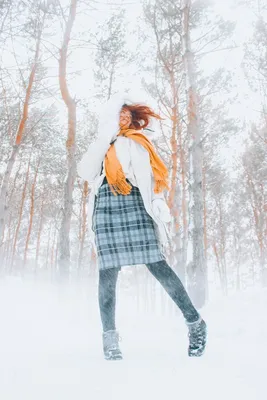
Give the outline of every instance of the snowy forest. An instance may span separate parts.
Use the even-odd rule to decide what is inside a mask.
[[[93,1],[88,0],[2,0],[0,4],[0,143],[1,147],[0,160],[0,271],[1,277],[14,276],[52,281],[68,280],[78,282],[97,281],[96,256],[87,234],[87,206],[90,187],[77,175],[77,164],[97,134],[97,110],[113,94],[121,90],[130,91],[133,87],[153,99],[156,111],[163,117],[157,128],[156,149],[168,167],[170,184],[167,201],[172,213],[172,221],[169,226],[172,237],[168,250],[170,263],[185,283],[195,302],[202,306],[218,289],[225,295],[250,287],[267,286],[267,7],[265,0],[224,1],[158,0]],[[134,284],[137,294],[148,297],[154,289],[154,281],[141,267],[122,271],[125,286]]]
[[[0,0],[0,345],[0,399],[7,400],[145,400],[171,398],[187,400],[259,400],[266,399],[267,305],[267,0]],[[94,193],[89,184],[78,174],[79,164],[90,145],[99,139],[101,109],[117,93],[133,94],[138,102],[146,104],[163,118],[149,126],[154,132],[153,145],[168,169],[170,190],[164,193],[172,218],[167,224],[170,236],[166,251],[168,264],[180,278],[200,316],[199,320],[186,318],[180,306],[188,298],[174,280],[178,277],[157,269],[165,278],[165,286],[160,284],[144,265],[127,266],[116,276],[107,275],[102,296],[96,253],[90,235],[89,196]],[[114,336],[124,358],[106,359],[108,332]],[[202,357],[188,357],[192,342],[199,344],[199,337],[207,347]],[[109,315],[112,327],[104,328],[105,315]]]

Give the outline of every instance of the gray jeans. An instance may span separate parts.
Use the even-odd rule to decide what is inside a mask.
[[[192,303],[181,281],[174,271],[170,267],[165,260],[145,265],[152,274],[160,283],[182,312],[187,322],[194,322],[199,319],[199,314]],[[116,330],[115,318],[116,298],[116,286],[118,275],[120,268],[112,268],[99,271],[99,301],[100,313],[104,332],[111,330]]]

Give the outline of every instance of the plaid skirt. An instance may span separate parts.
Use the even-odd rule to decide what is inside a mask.
[[[92,223],[92,228],[95,234],[95,241],[97,252],[97,260],[99,269],[117,268],[134,265],[152,263],[165,259],[156,231],[156,224],[152,218],[146,211],[141,194],[138,188],[133,185],[130,195],[119,195],[115,196],[111,191],[108,184],[104,183],[99,189],[98,194],[95,198],[95,204]]]

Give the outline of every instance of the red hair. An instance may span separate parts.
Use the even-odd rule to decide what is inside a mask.
[[[130,126],[129,127],[129,128],[134,129],[141,129],[147,127],[152,117],[156,118],[157,119],[164,119],[161,117],[153,111],[150,107],[138,104],[131,105],[125,104],[124,104],[122,108],[122,109],[130,111],[132,117],[132,121]]]

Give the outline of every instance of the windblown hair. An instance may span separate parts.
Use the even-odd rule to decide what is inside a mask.
[[[129,128],[134,129],[141,129],[147,127],[152,117],[156,118],[157,119],[164,119],[161,117],[153,111],[150,107],[138,104],[131,105],[125,104],[124,104],[122,108],[130,111],[132,116],[132,122]]]

